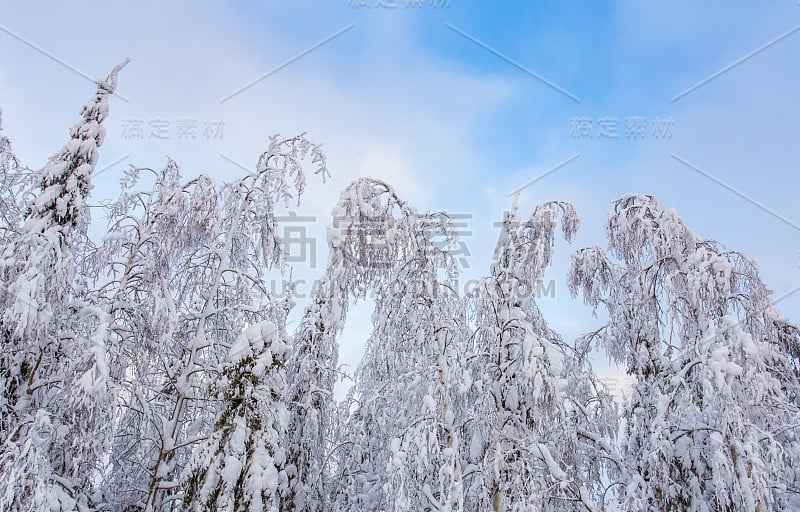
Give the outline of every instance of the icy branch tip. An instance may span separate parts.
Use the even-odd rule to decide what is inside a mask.
[[[117,82],[117,75],[120,70],[131,61],[128,56],[126,59],[114,67],[105,80],[99,81],[97,82],[100,87],[112,94],[116,88]]]

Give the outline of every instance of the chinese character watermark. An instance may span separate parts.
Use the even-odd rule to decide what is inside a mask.
[[[415,10],[426,8],[443,9],[449,8],[451,4],[451,0],[359,0],[348,0],[348,7],[355,9],[377,9],[394,10],[398,9]]]
[[[592,138],[592,119],[588,117],[573,117],[570,122],[571,127],[570,132],[571,137],[576,139],[585,138]]]
[[[334,215],[330,230],[334,237],[353,237],[359,241],[355,248],[356,253],[350,252],[351,247],[345,248],[345,257],[352,263],[361,268],[390,268],[393,264],[395,256],[389,243],[391,234],[390,219],[379,216],[360,215],[356,216],[342,215]]]
[[[298,216],[296,212],[291,211],[285,216],[277,216],[276,220],[279,226],[282,226],[282,235],[281,239],[283,246],[285,262],[290,263],[303,263],[308,265],[312,269],[316,269],[317,239],[308,235],[308,228],[310,224],[315,224],[318,219],[314,216]]]
[[[620,118],[612,116],[601,116],[596,119],[584,116],[578,116],[570,118],[570,138],[575,139],[620,139],[620,130],[621,122]],[[631,116],[623,118],[625,140],[642,140],[647,138],[648,126],[652,127],[649,131],[650,137],[657,140],[671,139],[674,122],[672,117],[663,118],[656,116],[650,124],[645,116]]]
[[[122,127],[121,138],[128,140],[142,140],[146,139],[169,140],[196,140],[200,139],[211,140],[222,140],[225,121],[219,120],[200,120],[188,117],[175,119],[153,118],[147,120],[135,118],[126,118],[121,120]]]

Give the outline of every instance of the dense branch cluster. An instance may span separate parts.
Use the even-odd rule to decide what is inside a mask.
[[[458,236],[452,219],[444,212],[421,213],[401,199],[390,185],[371,178],[358,179],[341,193],[328,234],[329,260],[297,330],[288,331],[292,299],[275,297],[267,282],[287,275],[285,246],[279,235],[279,215],[304,192],[308,166],[325,181],[327,170],[322,148],[303,137],[272,137],[254,172],[222,185],[205,175],[186,181],[173,160],[160,169],[132,167],[125,175],[121,195],[107,208],[108,228],[99,243],[87,237],[91,181],[120,65],[101,81],[64,147],[36,174],[21,165],[4,136],[0,146],[0,510],[39,511],[405,511],[679,511],[782,510],[797,504],[800,491],[800,330],[780,313],[752,261],[692,232],[678,215],[647,195],[627,195],[615,201],[606,225],[609,247],[587,247],[573,253],[568,288],[604,317],[601,328],[569,342],[548,326],[531,293],[552,261],[557,227],[569,242],[581,222],[573,205],[558,200],[540,205],[526,218],[515,203],[505,217],[491,269],[470,294],[459,294]],[[346,399],[336,402],[332,391],[339,375],[337,339],[354,301],[375,296],[372,331]],[[613,398],[591,370],[594,350],[601,350],[633,379],[632,390],[623,398]]]

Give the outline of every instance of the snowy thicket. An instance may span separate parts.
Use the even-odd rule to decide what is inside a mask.
[[[151,510],[162,510],[181,500],[184,482],[182,475],[193,450],[201,441],[205,442],[215,427],[219,392],[208,389],[224,371],[225,360],[242,330],[267,320],[274,323],[281,339],[285,338],[286,319],[293,304],[275,300],[267,289],[267,276],[283,269],[283,245],[278,238],[274,212],[303,190],[306,178],[300,163],[306,156],[313,158],[324,177],[326,171],[320,149],[301,137],[282,139],[275,136],[252,174],[218,186],[206,175],[182,184],[178,166],[172,161],[154,175],[154,186],[147,192],[125,191],[111,211],[111,228],[92,259],[97,273],[105,281],[99,291],[110,321],[107,344],[119,389],[117,429],[105,478],[104,497],[117,508],[135,506]],[[130,188],[145,169],[132,169],[125,179]]]
[[[328,172],[321,148],[304,137],[272,138],[252,173],[221,184],[206,175],[185,180],[176,161],[157,169],[132,167],[123,177],[121,196],[105,208],[109,224],[101,241],[87,237],[92,174],[105,133],[102,126],[122,63],[101,81],[66,143],[37,174],[20,164],[8,139],[0,135],[0,442],[0,510],[41,511],[376,511],[785,510],[800,500],[800,330],[780,313],[752,261],[714,241],[696,236],[673,210],[663,210],[652,196],[630,194],[615,201],[607,223],[608,248],[588,247],[574,253],[568,279],[571,292],[604,316],[600,329],[567,341],[549,326],[535,300],[537,287],[553,259],[558,227],[568,242],[581,222],[573,205],[559,201],[544,203],[525,216],[515,203],[505,216],[493,263],[472,293],[459,294],[458,231],[447,212],[418,212],[383,181],[362,177],[342,191],[328,229],[328,262],[297,330],[288,332],[292,293],[280,299],[270,290],[270,279],[292,280],[278,219],[303,193],[309,168],[324,181]],[[371,332],[347,398],[337,403],[333,391],[339,377],[338,340],[351,305],[369,294],[375,299]],[[601,350],[634,381],[629,396],[614,400],[592,372],[593,350]]]

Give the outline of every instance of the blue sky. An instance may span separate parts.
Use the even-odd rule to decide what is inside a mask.
[[[120,161],[96,176],[93,200],[100,202],[118,194],[118,180],[126,164],[159,167],[168,155],[180,163],[187,178],[205,172],[222,181],[236,176],[255,163],[271,133],[304,133],[325,145],[333,178],[328,184],[311,183],[300,212],[320,219],[308,231],[319,238],[318,262],[324,261],[324,227],[341,188],[360,175],[382,177],[414,206],[473,215],[469,221],[469,278],[485,273],[498,230],[493,225],[511,203],[508,193],[568,159],[574,160],[523,190],[520,200],[523,212],[548,199],[572,200],[583,217],[583,225],[574,244],[559,242],[549,278],[556,279],[556,296],[539,302],[554,327],[570,338],[598,323],[580,302],[571,299],[563,281],[572,250],[595,242],[605,246],[603,226],[611,201],[626,192],[651,192],[666,207],[675,208],[700,235],[713,238],[758,260],[764,279],[779,297],[800,287],[800,210],[797,199],[800,152],[800,67],[800,6],[796,1],[754,2],[507,2],[423,1],[421,7],[383,8],[368,0],[369,7],[352,7],[347,0],[324,2],[300,1],[131,3],[103,5],[87,2],[5,3],[0,28],[0,95],[4,132],[26,163],[37,169],[62,143],[94,86],[80,73],[99,78],[127,55],[133,59],[120,75],[119,93],[128,101],[113,97],[99,169]],[[368,327],[368,311],[355,309],[343,342],[343,359],[353,365]],[[780,307],[794,321],[800,320],[800,291],[781,300]],[[189,119],[199,129],[194,139],[176,136],[179,122]],[[284,67],[224,102],[219,101],[287,61]],[[151,138],[153,121],[168,123],[166,139]],[[206,121],[223,125],[219,136],[201,137]],[[125,130],[135,121],[143,123],[143,137],[134,139]],[[600,122],[617,126],[617,137],[599,136]],[[627,137],[626,124],[645,123],[640,137]],[[300,53],[342,30],[341,34],[298,59]],[[723,70],[727,70],[679,99],[677,95]],[[591,137],[580,137],[576,127],[590,125]],[[320,269],[297,268],[311,279]]]

